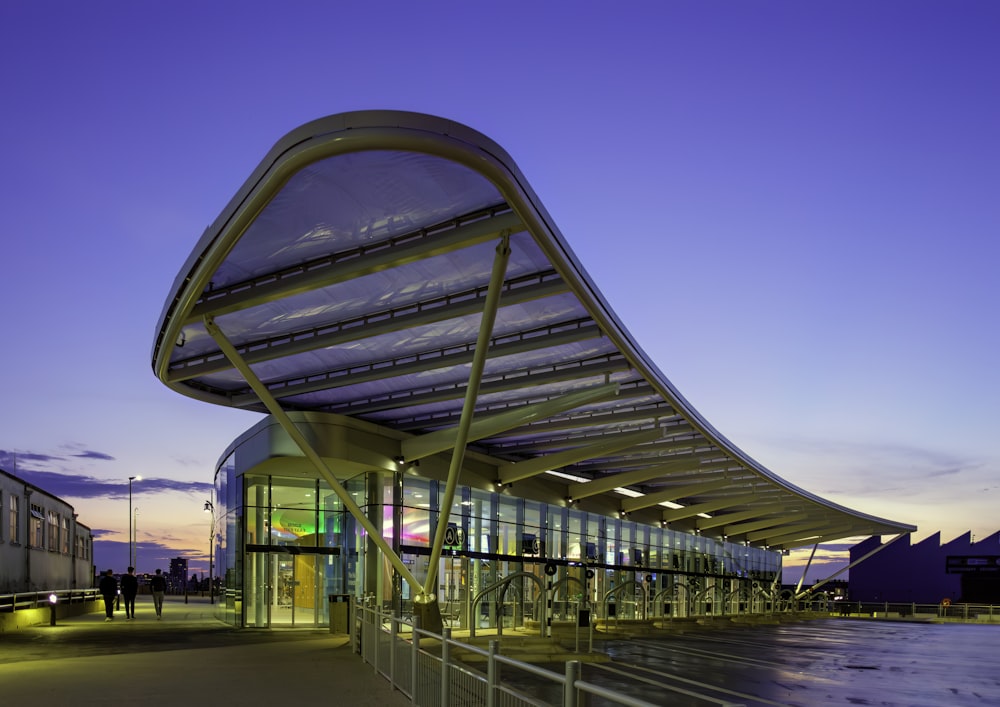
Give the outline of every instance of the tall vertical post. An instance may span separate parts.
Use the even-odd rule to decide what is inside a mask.
[[[459,477],[464,459],[475,404],[478,394],[500,298],[503,281],[510,255],[510,233],[505,233],[496,248],[491,276],[480,322],[480,326],[459,423],[456,429],[456,436],[444,496],[439,502],[438,521],[431,547],[431,555],[423,589],[425,596],[436,596],[435,587],[444,538]]]
[[[442,630],[441,657],[440,705],[450,705],[450,685],[451,663],[451,629],[445,626]]]
[[[210,513],[209,554],[209,570],[208,579],[210,604],[214,604],[214,570],[213,565],[214,547],[215,527],[214,504],[209,500],[204,501],[204,511]]]
[[[129,503],[128,511],[129,523],[128,541],[129,543],[128,556],[128,565],[134,567],[133,548],[134,548],[133,533],[133,520],[132,497],[132,482],[138,478],[137,476],[128,476]]]
[[[207,331],[218,344],[222,352],[229,361],[240,373],[259,399],[290,438],[299,448],[341,501],[344,507],[365,530],[385,557],[408,584],[422,595],[423,588],[409,569],[387,543],[362,510],[338,480],[327,464],[253,371],[225,336],[212,317],[205,317],[203,321]]]
[[[132,516],[133,520],[132,529],[132,540],[133,538],[132,547],[133,547],[132,556],[129,566],[135,567],[137,563],[137,522],[138,508],[133,506],[133,512]]]

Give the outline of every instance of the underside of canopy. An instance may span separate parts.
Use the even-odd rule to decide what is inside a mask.
[[[151,362],[157,376],[172,389],[208,402],[266,412],[265,397],[287,411],[334,413],[379,425],[402,435],[400,462],[453,454],[456,445],[494,463],[497,488],[530,479],[566,488],[562,496],[570,505],[598,495],[612,500],[622,514],[656,514],[665,525],[779,550],[852,536],[906,533],[916,528],[854,511],[804,491],[765,469],[716,431],[678,392],[631,338],[582,268],[510,157],[488,138],[452,121],[411,113],[376,111],[337,115],[309,123],[286,136],[269,153],[198,244],[176,280],[158,326]],[[248,378],[257,378],[267,392],[254,388]],[[245,376],[234,357],[253,373]]]

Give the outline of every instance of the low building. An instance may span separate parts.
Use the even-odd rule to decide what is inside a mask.
[[[67,502],[12,474],[0,469],[0,594],[66,589],[86,588],[91,586],[93,574],[92,555],[93,544],[91,529],[78,522],[74,508]]]
[[[1000,530],[986,538],[975,542],[970,532],[966,533],[942,545],[939,531],[912,545],[909,536],[898,539],[879,551],[877,556],[861,562],[850,570],[849,597],[850,601],[934,604],[942,602],[1000,604],[1000,552]],[[874,536],[856,545],[849,551],[852,563],[882,546],[881,537]]]

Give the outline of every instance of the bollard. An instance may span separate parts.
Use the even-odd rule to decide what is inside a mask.
[[[54,593],[49,595],[50,621],[50,626],[56,626],[56,611],[57,597]]]

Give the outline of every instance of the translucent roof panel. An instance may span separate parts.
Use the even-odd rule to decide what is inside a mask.
[[[260,411],[266,408],[205,327],[211,319],[281,407],[343,415],[380,425],[411,440],[458,425],[499,246],[510,247],[473,419],[486,424],[471,448],[494,464],[499,481],[543,475],[544,483],[564,484],[570,500],[601,494],[620,502],[622,512],[654,508],[667,524],[693,529],[710,516],[715,532],[726,533],[725,514],[738,510],[744,520],[757,502],[773,515],[776,499],[789,510],[770,531],[740,534],[750,544],[789,547],[854,535],[908,532],[914,528],[845,508],[788,483],[729,442],[686,401],[620,324],[510,157],[488,138],[462,125],[424,114],[377,111],[331,116],[300,127],[279,141],[203,236],[178,275],[159,322],[151,360],[156,375],[172,389],[208,402]],[[628,487],[628,499],[612,490]]]

